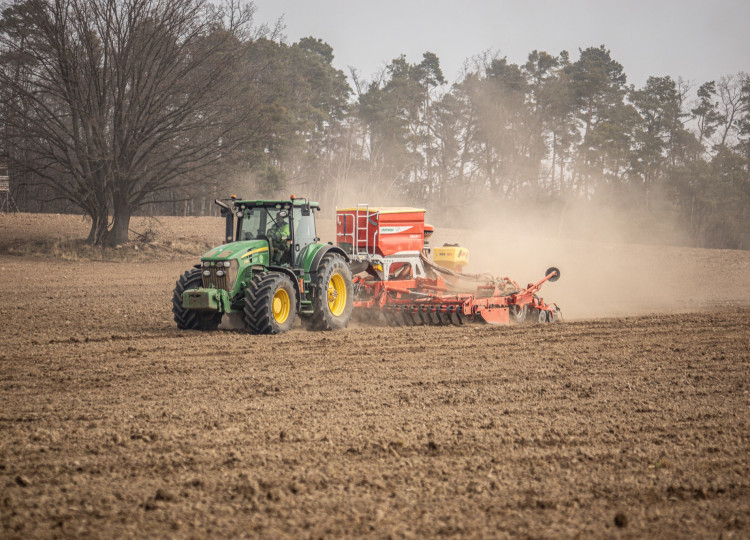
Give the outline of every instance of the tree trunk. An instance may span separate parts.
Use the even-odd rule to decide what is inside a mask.
[[[114,203],[114,216],[113,227],[107,234],[107,245],[112,246],[126,244],[128,241],[128,233],[130,220],[132,211],[128,202],[115,200]]]
[[[89,216],[92,220],[91,228],[86,242],[93,245],[102,245],[103,242],[107,233],[108,219],[108,215],[105,213],[97,212],[96,215],[91,215]]]

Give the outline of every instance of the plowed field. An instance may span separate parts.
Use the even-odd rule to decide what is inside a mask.
[[[219,219],[162,221],[173,243],[144,246],[149,255],[131,262],[68,260],[65,253],[37,253],[20,247],[26,239],[85,234],[86,225],[63,216],[0,216],[0,338],[0,537],[419,537],[749,537],[750,529],[750,254],[744,252],[558,242],[552,253],[507,260],[507,275],[531,282],[548,263],[560,265],[562,278],[544,289],[545,300],[559,302],[569,320],[551,325],[388,328],[356,325],[337,333],[312,333],[298,328],[282,336],[254,336],[229,330],[207,333],[177,331],[171,319],[170,298],[175,279],[201,254],[186,252],[222,234]],[[453,230],[468,245],[478,236]]]

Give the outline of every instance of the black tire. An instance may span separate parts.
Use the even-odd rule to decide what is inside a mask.
[[[197,269],[192,269],[185,272],[176,283],[173,293],[173,305],[172,310],[174,315],[174,319],[179,329],[186,330],[196,330],[207,331],[216,330],[221,322],[223,314],[210,311],[202,311],[186,309],[183,306],[182,298],[184,291],[197,288],[202,286],[201,270]]]
[[[312,302],[313,306],[312,329],[322,331],[338,330],[346,328],[352,316],[353,302],[354,297],[351,271],[346,261],[339,255],[335,253],[330,253],[323,256],[313,279],[313,295]],[[345,298],[336,303],[341,291],[345,291]],[[329,286],[335,292],[335,296],[329,297]]]
[[[293,283],[286,275],[274,272],[257,274],[247,288],[245,294],[243,314],[246,327],[253,334],[276,334],[286,332],[292,328],[297,310],[296,292]]]

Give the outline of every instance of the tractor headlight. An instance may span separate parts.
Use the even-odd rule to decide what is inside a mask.
[[[218,277],[222,277],[226,274],[225,273],[223,270],[217,270],[216,272],[216,276]]]
[[[224,267],[229,268],[231,266],[231,262],[229,261],[224,261],[223,264]]]
[[[202,264],[203,267],[206,268],[210,267],[210,261],[203,261]]]
[[[202,272],[203,276],[207,276],[206,277],[210,276],[211,273],[210,270],[205,270]]]

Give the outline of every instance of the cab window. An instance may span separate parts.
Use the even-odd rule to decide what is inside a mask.
[[[303,216],[302,211],[300,207],[295,207],[293,211],[295,230],[295,243],[299,245],[301,250],[307,245],[315,242],[315,229],[314,212],[311,211],[309,216]]]

